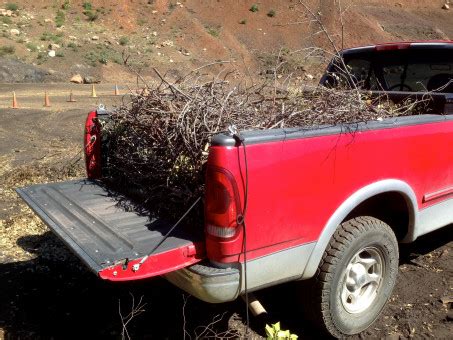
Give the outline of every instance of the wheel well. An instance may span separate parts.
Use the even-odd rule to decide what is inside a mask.
[[[345,221],[358,216],[372,216],[388,224],[394,232],[398,240],[401,240],[408,233],[410,220],[410,209],[404,196],[398,192],[386,192],[372,197],[364,201],[351,211],[345,219]]]

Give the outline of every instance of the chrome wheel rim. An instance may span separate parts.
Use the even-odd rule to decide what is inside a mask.
[[[351,259],[347,266],[344,276],[344,281],[341,294],[341,298],[343,306],[348,312],[354,314],[362,312],[368,308],[376,298],[382,284],[384,269],[384,262],[380,251],[373,247],[366,247],[357,252]]]

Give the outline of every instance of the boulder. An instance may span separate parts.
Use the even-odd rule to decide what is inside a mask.
[[[17,29],[11,29],[10,32],[11,35],[19,35],[20,33],[21,32]]]
[[[95,84],[100,83],[100,79],[99,81],[97,78],[90,76],[85,76],[83,79],[83,83],[86,84]]]
[[[55,57],[56,55],[56,54],[55,50],[51,50],[48,52],[48,56],[51,57]]]
[[[75,74],[77,75],[72,76],[70,80],[70,82],[78,84],[81,84],[85,81],[84,80],[80,74]]]

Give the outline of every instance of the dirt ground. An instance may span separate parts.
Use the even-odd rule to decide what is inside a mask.
[[[0,339],[121,338],[122,320],[131,310],[133,299],[136,306],[140,299],[145,303],[144,312],[134,317],[127,328],[132,339],[170,339],[205,337],[220,335],[234,337],[238,334],[244,335],[245,305],[241,300],[230,303],[211,305],[189,297],[185,303],[183,292],[159,278],[127,283],[111,283],[102,281],[86,269],[19,199],[12,189],[29,184],[83,176],[80,154],[82,129],[86,112],[95,105],[97,100],[111,104],[120,99],[108,97],[97,99],[87,98],[90,88],[78,88],[78,103],[65,103],[67,88],[55,89],[55,108],[60,101],[62,109],[43,109],[41,96],[32,94],[27,86],[15,87],[26,109],[13,110],[8,108],[10,85],[6,86],[0,87],[0,308]],[[392,298],[376,323],[368,330],[353,338],[358,339],[380,338],[395,339],[431,337],[441,339],[452,338],[453,322],[447,316],[451,303],[442,303],[453,296],[453,228],[450,226],[421,238],[411,245],[402,246],[398,282]],[[295,297],[299,295],[300,285],[296,282],[263,290],[255,293],[269,312],[268,318],[258,319],[252,317],[248,338],[264,337],[264,323],[281,321],[282,327],[298,334],[300,339],[315,339],[320,337],[302,318],[301,305]],[[110,86],[98,90],[109,96]]]

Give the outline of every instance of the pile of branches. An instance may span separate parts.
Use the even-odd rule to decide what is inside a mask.
[[[233,123],[239,131],[301,127],[305,128],[322,125],[337,125],[376,120],[408,114],[412,111],[410,106],[395,107],[380,99],[371,100],[357,91],[341,91],[320,87],[309,90],[280,89],[265,84],[258,86],[247,87],[239,85],[233,86],[221,80],[200,84],[177,87],[165,81],[153,88],[149,88],[141,94],[133,96],[130,103],[116,109],[103,127],[103,135],[107,137],[108,143],[107,159],[108,169],[106,180],[118,190],[128,190],[128,195],[135,193],[142,206],[156,215],[178,219],[196,199],[203,195],[204,185],[203,167],[206,161],[211,138],[215,134],[226,131]],[[199,220],[202,214],[201,208],[193,217]]]

